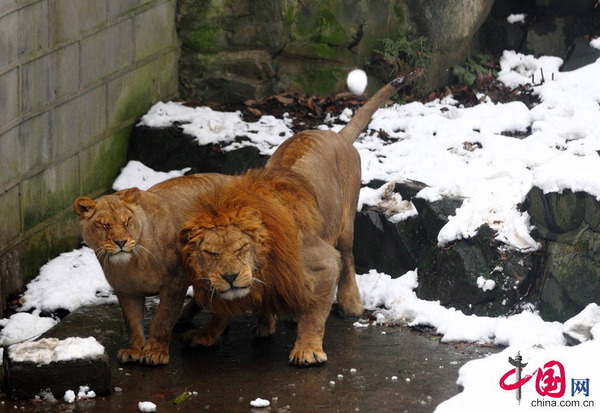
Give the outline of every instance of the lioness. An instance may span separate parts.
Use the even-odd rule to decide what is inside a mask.
[[[340,132],[317,130],[300,132],[282,144],[275,152],[264,169],[252,170],[232,180],[215,192],[206,195],[198,205],[198,209],[184,225],[181,234],[184,264],[194,289],[196,303],[213,311],[213,317],[202,329],[187,331],[183,337],[187,344],[209,346],[215,344],[227,326],[232,315],[249,310],[258,313],[260,322],[256,329],[256,335],[269,335],[275,331],[276,316],[288,316],[298,320],[297,339],[289,357],[291,363],[297,365],[312,365],[324,363],[328,359],[322,347],[326,320],[332,305],[336,284],[338,288],[338,303],[346,314],[361,315],[363,308],[355,278],[352,248],[354,232],[354,221],[361,182],[360,157],[352,143],[367,125],[372,115],[404,82],[420,74],[422,70],[415,70],[405,78],[396,79],[375,94]]]
[[[119,362],[139,362],[150,365],[166,364],[169,360],[169,348],[173,327],[182,307],[188,283],[182,269],[178,234],[186,215],[195,205],[200,196],[224,183],[229,177],[217,174],[200,174],[174,178],[160,183],[145,191],[133,188],[106,195],[94,200],[84,196],[75,200],[74,208],[79,217],[83,238],[86,244],[94,250],[109,283],[117,295],[124,317],[129,339],[127,346],[118,351]],[[160,294],[160,301],[151,324],[148,340],[144,336],[143,319],[145,296]]]

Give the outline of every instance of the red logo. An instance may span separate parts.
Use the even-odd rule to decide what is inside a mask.
[[[520,388],[528,382],[535,376],[536,378],[536,390],[539,395],[554,398],[560,398],[565,394],[566,388],[566,380],[564,367],[560,362],[553,360],[548,362],[536,370],[531,374],[521,377],[522,368],[528,364],[523,362],[519,353],[515,359],[509,358],[509,363],[515,367],[502,376],[499,383],[501,388],[505,390],[516,390],[516,396],[520,403],[521,395]],[[508,379],[514,375],[516,379],[511,383],[507,383]]]

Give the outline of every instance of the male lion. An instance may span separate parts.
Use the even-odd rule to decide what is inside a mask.
[[[145,191],[133,188],[106,195],[94,200],[84,196],[75,200],[74,207],[79,217],[84,242],[95,251],[107,279],[117,295],[124,317],[129,337],[128,345],[118,351],[119,362],[138,362],[151,365],[166,364],[169,360],[169,345],[174,324],[182,307],[188,283],[181,264],[181,249],[177,239],[179,231],[187,213],[192,209],[201,195],[216,188],[227,180],[227,176],[216,174],[201,174],[174,178],[160,183]],[[160,294],[160,301],[151,324],[148,340],[144,336],[143,319],[145,296]]]
[[[331,308],[336,286],[339,306],[345,314],[362,315],[363,307],[356,283],[352,250],[355,216],[361,182],[360,157],[352,143],[367,125],[372,115],[405,81],[421,74],[418,69],[405,78],[399,78],[385,86],[366,103],[340,132],[313,130],[298,133],[280,146],[263,169],[252,170],[231,180],[217,191],[204,196],[195,212],[182,228],[183,261],[194,290],[195,302],[213,312],[213,317],[202,329],[187,331],[183,337],[187,344],[209,346],[216,343],[234,314],[250,310],[258,313],[260,322],[254,333],[265,336],[274,333],[276,316],[292,317],[298,321],[297,339],[289,357],[291,363],[297,365],[312,365],[324,363],[328,359],[322,347],[326,320]]]

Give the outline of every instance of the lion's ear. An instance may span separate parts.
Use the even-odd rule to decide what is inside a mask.
[[[86,219],[93,215],[96,208],[96,203],[91,198],[84,196],[77,198],[74,202],[74,206],[75,212],[79,215],[80,219]]]
[[[142,192],[139,188],[135,187],[133,187],[123,191],[120,195],[120,199],[124,201],[126,203],[133,204],[137,204],[141,196]]]

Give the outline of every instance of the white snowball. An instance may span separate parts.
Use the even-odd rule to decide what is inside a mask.
[[[363,70],[359,69],[355,69],[350,72],[349,73],[346,81],[348,89],[353,93],[357,95],[363,94],[366,89],[368,80],[366,74]]]
[[[156,406],[154,403],[147,401],[143,401],[145,402],[139,402],[138,404],[138,408],[140,412],[156,412]]]
[[[250,402],[251,406],[257,408],[262,408],[267,407],[271,404],[270,403],[268,400],[262,399],[260,397]]]
[[[76,398],[75,394],[73,390],[67,390],[63,398],[66,403],[72,403],[74,402]]]

